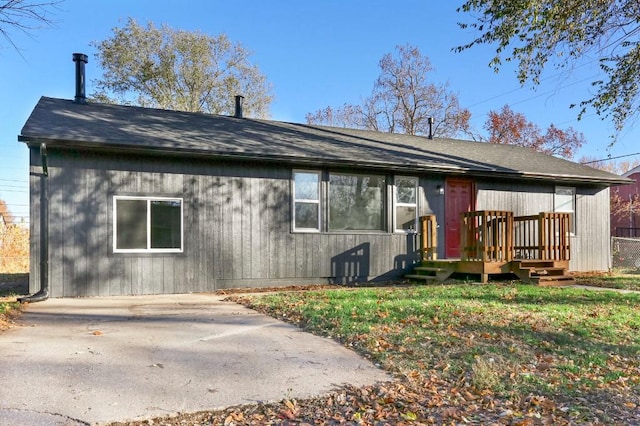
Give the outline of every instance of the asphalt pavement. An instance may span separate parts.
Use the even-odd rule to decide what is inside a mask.
[[[295,327],[209,294],[53,299],[27,306],[16,327],[0,334],[0,425],[82,425],[151,418],[185,412],[208,410],[242,404],[321,395],[346,384],[363,385],[392,379],[385,372],[333,340],[308,334]]]

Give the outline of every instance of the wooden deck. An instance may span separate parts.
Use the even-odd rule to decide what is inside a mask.
[[[568,213],[543,213],[527,216],[514,216],[512,212],[483,210],[463,213],[461,219],[460,259],[437,259],[437,244],[436,219],[434,215],[421,216],[421,242],[422,263],[405,277],[419,280],[442,282],[455,273],[474,274],[479,275],[481,282],[486,283],[491,275],[515,274],[521,280],[542,285],[567,285],[574,284],[575,280],[568,272],[570,256],[570,217]]]

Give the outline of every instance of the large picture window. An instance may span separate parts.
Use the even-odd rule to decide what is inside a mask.
[[[294,199],[294,230],[299,231],[320,231],[320,172],[294,171],[293,187]]]
[[[554,212],[565,212],[570,213],[570,230],[573,235],[576,231],[575,221],[576,199],[576,191],[575,187],[571,187],[557,186],[555,190],[554,203]]]
[[[395,177],[395,231],[414,232],[417,230],[417,216],[418,212],[417,203],[417,197],[418,179],[414,177]]]
[[[181,252],[183,248],[183,218],[182,199],[176,198],[129,197],[114,197],[114,252]]]
[[[371,230],[385,231],[385,221],[384,208],[385,202],[384,197],[386,185],[384,176],[366,175],[336,174],[332,173],[329,177],[329,217],[328,230],[333,231],[356,230],[366,231]]]

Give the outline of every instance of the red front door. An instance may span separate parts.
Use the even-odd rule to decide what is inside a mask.
[[[471,211],[475,209],[474,186],[472,181],[466,180],[447,179],[445,183],[445,258],[460,258],[460,252],[461,213]]]

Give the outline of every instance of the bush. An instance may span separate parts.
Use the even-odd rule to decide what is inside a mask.
[[[0,229],[0,273],[25,273],[29,271],[29,230],[23,226],[15,225],[9,225]]]

